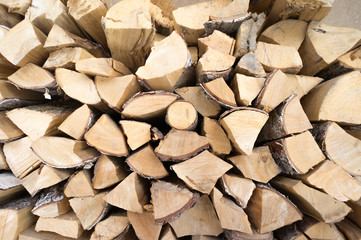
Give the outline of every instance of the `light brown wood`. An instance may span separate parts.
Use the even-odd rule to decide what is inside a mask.
[[[13,1],[15,0],[10,1],[6,0],[0,0],[0,4],[3,5],[8,8],[8,11],[12,13],[17,13],[23,15],[25,15],[26,12],[31,3],[31,0],[19,0]]]
[[[296,224],[292,224],[284,227],[275,231],[275,237],[280,240],[306,240],[308,239],[302,231],[298,228]]]
[[[75,238],[64,237],[58,234],[51,232],[40,231],[38,232],[35,231],[35,224],[27,229],[19,235],[19,240],[44,240],[48,239],[57,240],[71,240]],[[87,232],[85,232],[78,238],[76,239],[81,240],[88,240],[90,236],[91,235]]]
[[[263,68],[263,67],[253,52],[249,52],[242,56],[235,68],[235,72],[241,74],[247,75],[248,76],[260,78],[262,77],[266,77],[266,73]]]
[[[216,156],[206,150],[198,155],[184,162],[176,164],[171,166],[171,169],[177,174],[178,178],[182,179],[190,188],[196,190],[205,194],[209,194],[211,192],[217,181],[225,172],[232,168],[232,166]]]
[[[42,67],[50,70],[54,70],[57,68],[66,68],[70,69],[75,70],[75,63],[80,59],[91,58],[95,57],[94,56],[84,49],[79,47],[65,47],[67,48],[62,48],[53,52],[51,52],[48,58]]]
[[[237,31],[236,37],[236,41],[233,55],[236,57],[240,57],[249,52],[249,42],[250,34],[253,23],[254,25],[254,20],[255,19],[251,18],[243,22],[239,27]]]
[[[298,85],[298,88],[295,93],[297,94],[299,98],[301,98],[305,95],[312,89],[315,87],[325,79],[323,79],[318,77],[306,76],[302,75],[286,74],[286,75],[289,79],[289,81],[294,82]]]
[[[343,128],[347,133],[360,140],[361,140],[361,125],[357,125],[355,126],[343,126]]]
[[[306,236],[312,239],[330,239],[341,240],[345,240],[344,236],[339,231],[334,224],[327,224],[323,222],[319,222],[314,219],[307,216],[305,216],[303,221],[302,221],[297,224],[300,229],[304,232]]]
[[[149,4],[149,11],[153,20],[154,20],[155,30],[156,28],[156,34],[160,33],[161,34],[167,36],[169,36],[174,30],[174,24],[173,20],[172,20],[166,16],[164,14],[162,10],[159,6],[154,4],[150,1]]]
[[[162,228],[161,236],[160,234],[159,240],[177,240],[177,239],[170,226],[171,225],[164,225],[166,226]]]
[[[180,100],[181,101],[176,101],[171,104],[167,109],[167,111],[165,119],[166,123],[171,127],[175,129],[182,130],[193,130],[197,127],[198,119],[198,113],[194,106],[190,103],[189,102]]]
[[[6,161],[3,151],[3,145],[0,145],[0,170],[9,170],[9,167]]]
[[[216,30],[209,36],[203,38],[199,38],[198,41],[199,57],[203,57],[201,56],[206,52],[208,48],[212,48],[221,52],[229,55],[233,55],[234,47],[235,43],[235,39],[220,31]]]
[[[90,240],[103,239],[117,239],[121,238],[128,232],[130,227],[130,223],[128,218],[125,214],[118,211],[112,213],[105,219],[96,224],[94,231],[91,235]]]
[[[181,0],[151,0],[150,2],[159,7],[164,15],[166,17],[172,20],[173,20],[173,18],[172,11],[176,10],[178,8],[194,4],[200,2],[204,2],[208,0],[185,0],[187,1]]]
[[[24,188],[21,184],[20,180],[13,175],[10,171],[5,171],[0,173],[0,204],[4,204],[13,200],[18,196],[22,195],[23,194],[25,189]]]
[[[119,123],[127,139],[127,142],[132,151],[137,149],[151,140],[151,130],[152,126],[148,123],[129,120],[120,120]]]
[[[265,78],[250,77],[242,74],[237,73],[233,79],[230,85],[231,88],[234,93],[236,102],[239,105],[244,106],[248,106],[252,104],[252,102],[258,95],[262,89],[265,82]]]
[[[238,152],[248,155],[252,153],[253,146],[260,131],[263,126],[268,119],[268,115],[266,112],[252,108],[240,107],[223,113],[221,116],[219,121],[226,132],[233,145],[234,149]],[[247,119],[252,119],[253,121],[251,122]]]
[[[93,196],[97,194],[97,190],[93,189],[91,182],[91,172],[89,169],[85,169],[74,173],[68,180],[64,187],[64,193],[68,198],[75,197],[84,197]]]
[[[139,213],[128,211],[127,210],[127,215],[129,219],[130,223],[131,223],[138,239],[143,240],[158,240],[162,227],[161,225],[156,225],[155,222],[154,214],[150,212]]]
[[[76,60],[75,67],[76,71],[92,76],[114,77],[118,77],[131,74],[131,71],[122,63],[115,60],[111,58],[84,58],[86,59],[81,59],[77,61]]]
[[[237,240],[273,240],[273,232],[272,232],[261,234],[257,233],[254,229],[252,234],[245,233],[234,231],[225,230],[225,235],[228,239]],[[289,240],[288,238],[287,240]]]
[[[361,237],[361,229],[349,220],[348,219],[344,219],[343,221],[336,223],[337,228],[347,237],[347,239],[353,240],[360,239]]]
[[[6,142],[15,140],[23,136],[25,134],[6,116],[6,112],[4,111],[0,111],[0,142]]]
[[[196,133],[197,132],[172,129],[168,133],[155,149],[156,155],[163,161],[183,161],[188,159],[205,149],[209,149],[209,143],[206,137],[201,136]]]
[[[234,92],[231,89],[227,84],[223,78],[221,77],[222,78],[217,78],[208,82],[202,83],[201,82],[201,86],[205,92],[207,94],[213,99],[217,101],[221,106],[228,108],[232,108],[237,107],[237,105]]]
[[[361,213],[361,200],[357,200],[359,201],[348,201],[347,204],[352,210],[347,217],[353,221],[354,223],[358,225],[358,227],[361,227],[361,217],[360,219]]]
[[[84,137],[88,145],[92,146],[102,153],[120,157],[125,156],[129,154],[125,138],[120,128],[107,114],[103,114],[95,123],[89,130]]]

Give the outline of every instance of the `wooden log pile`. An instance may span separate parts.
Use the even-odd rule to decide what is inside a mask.
[[[326,25],[320,22],[331,9],[333,0],[189,0],[0,0],[0,240],[82,239],[103,240],[113,239],[170,240],[178,239],[209,240],[223,239],[242,240],[361,239],[361,30]]]

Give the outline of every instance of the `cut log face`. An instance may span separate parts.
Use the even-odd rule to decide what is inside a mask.
[[[64,237],[56,233],[44,231],[38,231],[40,232],[35,231],[35,224],[24,231],[19,235],[19,240],[43,240],[47,239],[58,240],[71,240],[75,238]],[[78,238],[76,239],[81,240],[88,240],[90,236],[91,235],[87,232],[85,232]]]
[[[130,211],[138,213],[143,213],[143,206],[148,202],[147,185],[145,180],[140,177],[134,172],[128,176],[121,182],[111,191],[103,199],[108,203],[114,206]]]
[[[77,60],[88,58],[94,58],[94,56],[84,49],[79,47],[69,47],[65,48],[62,48],[56,51],[50,53],[49,57],[48,58],[42,67],[50,70],[54,70],[57,68],[65,68],[75,70],[75,64]]]
[[[161,34],[165,36],[168,36],[173,32],[174,28],[174,23],[171,19],[164,15],[161,8],[150,1],[149,2],[149,11],[153,20],[154,20],[155,30],[156,28],[156,34]]]
[[[302,100],[302,105],[308,117],[312,121],[332,121],[349,124],[361,124],[361,115],[356,113],[361,106],[361,95],[358,93],[361,89],[361,73],[358,71],[354,71],[340,76],[320,84],[316,87],[307,95]],[[347,92],[348,98],[344,97]]]
[[[204,83],[201,84],[202,87],[207,94],[213,99],[217,101],[220,105],[224,107],[229,108],[237,107],[237,105],[234,92],[231,89],[227,84],[223,78],[217,78],[217,79]]]
[[[227,239],[238,240],[273,240],[273,232],[272,232],[261,234],[257,233],[254,229],[252,234],[244,233],[236,231],[233,231],[225,230],[225,235]],[[305,239],[299,239],[302,240],[307,240]],[[288,238],[287,240],[289,240]]]
[[[317,86],[317,85],[323,81],[323,79],[319,77],[314,77],[301,75],[287,74],[285,75],[292,81],[298,84],[298,89],[296,90],[296,94],[297,94],[299,98],[301,98],[305,95],[312,89]]]
[[[346,239],[360,239],[361,237],[361,229],[358,227],[351,221],[347,219],[344,219],[343,221],[336,223],[337,228],[348,238]]]
[[[233,174],[227,174],[227,173],[223,175],[221,179],[221,183],[222,187],[227,194],[234,198],[237,202],[242,208],[246,208],[248,202],[251,197],[253,192],[256,187],[252,180],[245,178],[243,178],[237,175]],[[235,230],[237,229],[232,229]]]
[[[154,29],[151,20],[151,16],[148,10],[148,5],[141,0],[134,1],[130,0],[121,1],[111,7],[108,11],[103,21],[104,30],[108,45],[113,58],[123,63],[130,68],[135,68],[144,65],[146,55],[148,54],[151,45],[154,39]],[[137,18],[133,15],[137,11]],[[121,10],[127,9],[127,11],[123,11]]]
[[[195,206],[186,211],[176,220],[170,223],[175,233],[178,238],[183,236],[192,235],[199,235],[218,236],[223,231],[220,224],[213,206],[208,196],[203,194],[196,202]]]
[[[125,156],[129,154],[125,138],[121,130],[118,126],[107,114],[103,114],[93,126],[89,130],[84,137],[87,142],[87,144],[94,147],[99,151],[105,154],[107,154],[120,157]]]
[[[118,212],[116,212],[111,214],[105,219],[96,224],[94,231],[91,236],[89,240],[104,239],[115,239],[122,238],[128,231],[130,227],[130,223],[128,218],[125,214]]]
[[[157,117],[164,115],[168,106],[176,100],[178,99],[178,95],[172,93],[160,91],[152,91],[150,92],[145,92],[139,93],[135,95],[129,100],[125,103],[123,105],[122,117],[125,118],[137,119],[144,120]]]
[[[232,201],[224,196],[217,188],[214,188],[212,194],[211,194],[214,206],[217,212],[220,222],[222,228],[225,229],[243,232],[246,233],[252,233],[252,229],[247,216],[243,209],[237,205]]]
[[[211,192],[217,181],[225,172],[232,168],[232,166],[216,156],[206,150],[198,155],[184,162],[177,164],[171,166],[179,178],[183,180],[190,188],[201,192],[207,194]],[[207,169],[207,171],[203,170]]]
[[[203,89],[199,86],[192,86],[194,87],[189,87],[179,88],[174,91],[185,100],[193,104],[193,105],[200,114],[205,117],[215,117],[221,112],[221,108],[219,104],[215,101],[206,96],[203,92]]]
[[[236,74],[236,75],[233,79],[230,86],[231,86],[232,90],[234,93],[237,104],[243,106],[248,106],[252,104],[252,102],[258,95],[264,86],[265,78],[259,78],[246,76],[242,74]]]
[[[136,73],[139,79],[148,87],[153,90],[159,90],[172,91],[176,88],[188,85],[193,78],[192,60],[186,44],[180,35],[180,34],[174,31],[170,36],[160,41],[155,43],[151,53],[146,61],[145,65],[139,68]],[[172,52],[172,54],[167,54],[168,52]]]
[[[10,62],[14,65],[21,67],[29,63],[39,64],[39,65],[43,64],[48,56],[48,53],[43,47],[46,37],[40,30],[31,23],[29,19],[25,19],[12,28],[0,41],[0,53]],[[14,48],[12,44],[16,43],[18,47]]]
[[[304,233],[308,238],[315,239],[330,239],[341,240],[345,240],[345,239],[342,233],[338,230],[334,224],[327,224],[323,222],[319,222],[314,219],[307,216],[305,216],[304,220],[300,221],[302,222],[297,223],[297,225]]]
[[[81,171],[74,173],[69,179],[65,185],[64,190],[64,194],[68,197],[84,197],[93,196],[98,192],[92,187],[91,182],[91,171],[89,170],[81,170]]]
[[[26,12],[31,3],[31,0],[26,0],[12,1],[10,2],[6,0],[0,0],[0,4],[8,8],[8,11],[11,13],[17,13],[21,15],[25,15]]]
[[[161,225],[167,222],[171,222],[177,219],[185,211],[191,208],[199,198],[199,194],[191,192],[185,186],[178,185],[163,181],[154,182],[150,190],[154,209],[154,216],[156,224]]]
[[[4,204],[11,201],[16,197],[23,194],[25,189],[24,188],[21,184],[20,180],[14,176],[11,172],[6,171],[0,173],[0,204]]]
[[[69,212],[56,218],[46,218],[40,217],[37,222],[35,228],[36,232],[42,231],[53,232],[60,235],[64,237],[75,238],[77,238],[76,239],[80,237],[84,231],[80,222],[77,217],[73,211]]]
[[[76,60],[75,67],[76,71],[92,76],[114,77],[118,77],[126,75],[132,74],[130,70],[122,63],[115,60],[111,58],[87,58],[85,59],[81,59],[77,61]]]
[[[285,197],[279,193],[275,190],[270,188],[263,185],[259,185],[255,189],[246,209],[246,213],[248,214],[250,221],[259,233],[263,234],[285,226],[302,219],[302,214],[295,205],[294,205]],[[273,211],[268,211],[268,209],[273,209]]]
[[[6,142],[15,140],[23,136],[24,135],[23,131],[16,126],[6,115],[6,112],[4,111],[0,111],[0,142]]]
[[[166,121],[170,127],[180,130],[193,130],[197,127],[198,119],[198,115],[197,111],[194,106],[190,103],[185,101],[175,101],[167,108]]]
[[[260,41],[272,44],[280,44],[278,45],[293,47],[298,50],[305,38],[308,24],[304,21],[295,19],[288,19],[276,23],[269,27],[260,35],[259,40]]]
[[[221,52],[229,55],[233,55],[234,47],[235,43],[235,39],[220,31],[216,30],[212,32],[212,34],[206,37],[198,39],[199,57],[203,57],[201,56],[206,52],[208,48],[212,48]]]
[[[261,78],[266,77],[266,73],[263,68],[263,67],[253,52],[249,52],[241,57],[235,68],[235,72],[241,74],[242,74],[253,77],[259,77]]]
[[[33,143],[31,147],[34,152],[43,162],[52,167],[61,168],[71,168],[83,166],[90,164],[98,159],[99,153],[95,149],[88,146],[85,141],[78,141],[65,138],[61,137],[50,137],[45,136],[38,139]]]
[[[361,156],[360,152],[361,146],[361,140],[358,139],[350,135],[346,132],[338,125],[332,122],[325,122],[327,123],[315,125],[313,132],[317,141],[328,158],[334,162],[342,167],[351,174],[355,176],[361,176]]]
[[[156,225],[155,222],[154,214],[150,212],[139,213],[128,211],[127,210],[127,215],[131,224],[132,225],[138,239],[143,240],[158,240],[162,227],[161,225]]]
[[[94,175],[92,181],[92,185],[94,189],[103,189],[111,186],[119,182],[125,178],[128,174],[128,173],[125,169],[122,159],[105,155],[101,155],[97,161],[95,166],[94,169]]]
[[[146,178],[159,179],[163,178],[169,175],[167,171],[160,160],[159,159],[155,154],[151,146],[149,144],[144,147],[140,149],[136,152],[129,156],[126,160],[127,163],[132,170],[136,172],[141,176]]]
[[[252,18],[245,20],[239,27],[236,36],[236,41],[235,45],[234,54],[232,54],[236,57],[240,57],[247,53],[249,50],[249,43],[248,41],[250,37],[250,33],[252,26],[254,23],[254,19]]]
[[[226,112],[222,114],[219,121],[226,132],[234,147],[237,152],[248,155],[252,153],[253,146],[260,131],[263,126],[268,119],[268,115],[266,112],[256,109],[252,108],[240,107]],[[252,122],[248,121],[248,119],[252,119]]]
[[[120,120],[119,123],[127,139],[127,142],[131,150],[135,150],[151,140],[151,130],[152,126],[148,123],[129,120]]]

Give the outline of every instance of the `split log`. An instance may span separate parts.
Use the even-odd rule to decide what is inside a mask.
[[[199,38],[198,41],[199,57],[203,57],[201,56],[206,52],[208,48],[212,48],[218,51],[228,55],[233,55],[234,47],[235,43],[235,39],[220,31],[216,30],[209,36],[203,38]]]
[[[308,186],[302,183],[302,181],[284,177],[279,176],[272,180],[271,184],[283,193],[287,195],[291,200],[294,203],[305,213],[311,216],[320,221],[327,223],[332,223],[340,221],[345,218],[347,214],[352,210],[344,203],[340,201],[335,200],[330,196],[322,192]]]
[[[127,138],[127,142],[131,150],[135,150],[142,146],[151,140],[151,130],[152,126],[148,123],[129,120],[122,120],[118,122],[120,124],[124,134]]]
[[[172,129],[164,138],[164,139],[160,141],[158,146],[155,148],[155,152],[158,157],[163,161],[175,161],[175,162],[187,160],[188,159],[205,149],[209,149],[209,143],[206,137],[201,136],[196,133],[197,132]]]
[[[360,140],[361,140],[361,125],[357,125],[355,126],[343,126],[343,128],[347,133]]]
[[[312,218],[305,216],[305,217],[301,222],[297,223],[298,227],[302,230],[307,237],[311,239],[330,239],[341,240],[345,240],[344,236],[338,230],[334,224],[327,224],[323,222],[319,222]]]
[[[48,56],[48,53],[43,47],[46,37],[42,32],[27,19],[25,19],[12,28],[0,41],[0,53],[10,62],[14,65],[21,67],[26,65],[28,63],[33,63],[39,65],[43,64]],[[16,44],[16,48],[12,47],[15,42]]]
[[[217,78],[208,82],[201,83],[201,86],[207,95],[208,95],[222,106],[226,108],[232,108],[237,107],[237,105],[234,92],[231,89],[227,84],[223,78],[221,77],[222,78]]]
[[[64,193],[68,198],[75,197],[84,197],[93,196],[97,194],[97,190],[93,189],[91,182],[91,172],[89,169],[85,169],[74,173],[68,180],[64,187]]]
[[[290,202],[286,197],[279,193],[275,190],[265,185],[258,185],[254,191],[252,196],[248,204],[246,211],[249,217],[250,221],[259,233],[263,234],[280,228],[302,219],[302,214],[295,205]],[[269,211],[269,209],[273,209],[273,211]]]
[[[309,25],[307,31],[306,38],[299,50],[301,56],[304,64],[303,68],[300,73],[309,76],[314,75],[329,65],[342,55],[353,49],[361,44],[361,31],[356,29],[332,26],[322,23],[313,21]],[[325,46],[330,46],[327,48],[323,47]]]
[[[202,122],[201,131],[202,135],[206,136],[210,145],[210,151],[214,154],[218,156],[228,155],[231,152],[232,148],[230,141],[227,136],[226,134],[218,122],[219,121],[206,117],[204,117]]]
[[[81,59],[75,62],[75,70],[81,73],[86,74],[89,76],[97,76],[110,77],[110,78],[114,77],[118,77],[126,75],[132,74],[130,70],[122,63],[115,60],[111,58],[84,58],[86,59]]]
[[[338,125],[332,122],[326,122],[324,123],[316,124],[313,131],[315,138],[319,144],[319,145],[328,158],[336,163],[342,167],[351,174],[357,176],[361,176],[361,168],[360,161],[361,157],[360,152],[361,140],[358,139],[348,134]],[[343,148],[339,148],[340,145]]]
[[[260,131],[263,126],[268,118],[268,114],[264,111],[252,108],[243,107],[239,107],[223,113],[220,117],[219,121],[226,132],[234,147],[237,152],[248,155],[252,153],[253,146]],[[252,123],[247,119],[253,119]]]
[[[349,220],[348,219],[344,219],[343,221],[336,223],[337,228],[348,238],[346,239],[355,240],[360,239],[361,237],[361,229]]]
[[[120,157],[125,156],[129,154],[125,138],[120,128],[107,114],[103,114],[95,123],[89,130],[85,135],[84,138],[89,146],[92,146],[102,153]]]
[[[225,233],[226,239],[231,240],[273,240],[273,232],[266,233],[262,234],[256,233],[256,231],[254,229],[252,234],[245,233],[234,231],[225,230]],[[287,240],[289,240],[288,238]]]
[[[233,79],[230,86],[232,89],[234,93],[237,104],[243,106],[247,106],[251,105],[253,100],[258,96],[263,87],[265,82],[265,78],[259,78],[246,76],[242,74],[237,73]]]
[[[11,75],[18,70],[19,67],[16,66],[11,63],[0,53],[0,78],[2,79],[6,79]],[[3,29],[0,24],[0,31],[0,32],[4,32],[1,29]],[[4,34],[0,39],[0,40],[5,36],[5,32]],[[7,29],[6,31],[8,31]]]
[[[4,111],[0,111],[0,142],[3,142],[1,143],[12,141],[22,137],[24,135],[23,131],[16,126],[6,115],[6,112]]]
[[[172,91],[177,88],[187,86],[193,81],[194,69],[192,66],[192,60],[186,44],[179,33],[173,32],[171,35],[160,41],[155,43],[149,56],[146,61],[144,66],[140,67],[136,72],[138,79],[148,88],[152,90],[157,90]],[[172,52],[172,55],[167,53]]]
[[[44,136],[38,139],[32,144],[31,148],[38,158],[46,164],[52,167],[59,168],[72,168],[77,167],[88,166],[92,164],[99,157],[99,153],[95,149],[88,146],[85,141],[81,141],[73,140],[61,137]]]
[[[8,202],[11,202],[14,198],[23,194],[25,189],[24,188],[21,184],[20,180],[14,176],[11,172],[5,171],[7,172],[1,172],[0,175],[0,204],[4,204]]]
[[[332,121],[349,124],[361,124],[361,115],[355,114],[360,107],[361,99],[361,95],[357,93],[361,90],[361,73],[358,71],[353,71],[322,83],[316,87],[307,95],[302,100],[302,105],[310,121]],[[347,92],[347,98],[344,97]]]
[[[352,210],[347,217],[350,219],[361,228],[361,199],[357,201],[351,201],[347,202],[347,205],[352,208]]]
[[[257,47],[255,53],[256,57],[262,65],[266,72],[270,72],[276,69],[279,69],[286,73],[296,74],[301,70],[303,65],[302,60],[296,48],[287,46],[265,43],[261,41],[257,43]]]
[[[318,146],[315,140],[309,131],[306,132],[277,140],[268,143],[272,153],[274,159],[281,169],[283,173],[292,174],[305,174],[313,167],[324,160],[325,158],[321,150]],[[304,151],[305,148],[308,151]]]
[[[253,77],[261,78],[266,77],[266,72],[265,72],[263,67],[253,52],[249,52],[242,56],[235,68],[235,72],[238,73]]]
[[[298,50],[305,38],[308,24],[304,21],[295,19],[288,19],[276,23],[267,28],[265,31],[263,31],[259,38],[259,42],[260,41],[272,44],[280,44],[278,45],[293,47]]]
[[[159,159],[155,154],[152,147],[148,144],[142,148],[132,154],[126,159],[126,163],[128,164],[130,168],[141,176],[147,178],[156,179],[160,179],[168,176],[169,175],[167,171],[164,167],[162,163]]]
[[[129,175],[112,190],[103,198],[108,203],[119,208],[138,213],[143,213],[143,206],[148,203],[147,182],[136,174],[135,171]],[[131,223],[133,221],[130,219]]]
[[[160,234],[159,240],[177,240],[177,239],[170,226],[171,225],[164,225],[166,226],[162,228],[161,236]]]
[[[279,174],[281,171],[273,158],[269,148],[270,147],[264,146],[260,147],[254,148],[251,154],[247,156],[248,155],[238,155],[228,158],[242,173],[246,178],[252,179],[256,181],[266,183]]]
[[[31,149],[33,142],[29,137],[26,137],[10,142],[4,144],[3,149],[5,158],[7,163],[13,174],[17,177],[21,179],[23,178],[41,164],[41,162],[33,153]]]
[[[176,220],[170,223],[175,233],[178,238],[183,236],[192,235],[199,235],[218,236],[223,231],[220,224],[215,211],[212,203],[207,195],[202,195],[196,202],[195,206],[186,211]]]
[[[57,68],[65,68],[75,70],[75,64],[77,60],[88,58],[94,58],[94,56],[84,49],[79,47],[69,47],[65,48],[62,48],[53,52],[51,52],[48,58],[42,67],[50,70],[54,70]]]
[[[306,240],[308,239],[302,231],[298,228],[296,224],[292,224],[284,227],[275,231],[275,237],[280,240]]]
[[[221,112],[221,108],[217,102],[209,98],[204,94],[203,89],[199,86],[194,86],[192,87],[185,87],[176,89],[175,92],[185,100],[193,104],[193,105],[200,114],[205,117],[215,117]]]
[[[123,162],[120,158],[113,157],[105,155],[101,155],[97,161],[95,166],[94,169],[94,175],[92,181],[92,185],[94,189],[103,189],[111,186],[117,183],[118,183],[125,178],[128,174],[125,169]]]
[[[167,222],[171,222],[177,219],[184,212],[192,207],[199,198],[199,194],[195,192],[190,191],[184,186],[163,181],[159,181],[157,182],[153,182],[152,186],[150,190],[151,192],[152,202],[154,209],[154,216],[156,225],[161,225]]]
[[[192,238],[192,240],[219,240],[219,238],[211,236],[199,235],[193,235]]]
[[[113,213],[112,213],[105,219],[97,223],[92,234],[89,240],[104,239],[122,239],[124,235],[128,232],[130,227],[130,223],[128,217],[124,214],[118,211]]]
[[[173,20],[173,18],[172,11],[176,10],[178,8],[183,7],[189,5],[195,4],[199,2],[204,2],[208,0],[189,0],[185,1],[173,0],[151,0],[150,2],[159,7],[164,15],[166,17],[172,20]]]
[[[182,130],[193,130],[197,127],[198,119],[198,113],[194,106],[190,103],[186,101],[176,101],[171,104],[167,109],[167,111],[165,119],[166,123],[171,127],[175,129]]]
[[[202,193],[206,194],[210,194],[218,179],[225,173],[232,168],[232,166],[216,156],[206,150],[198,155],[184,162],[172,165],[171,168],[177,175],[177,176],[187,184],[187,186]],[[207,171],[203,170],[207,169]]]
[[[162,226],[160,225],[156,225],[155,222],[154,214],[150,212],[139,213],[128,211],[127,210],[127,215],[131,224],[132,225],[138,239],[143,240],[158,240],[161,232]]]
[[[19,0],[13,1],[15,0],[10,1],[6,0],[0,0],[0,4],[3,5],[9,9],[7,10],[11,13],[17,13],[23,15],[25,15],[26,12],[31,3],[31,0]]]
[[[315,87],[325,79],[323,79],[318,77],[306,76],[302,75],[286,74],[286,75],[289,79],[290,82],[295,82],[298,87],[298,88],[295,93],[297,94],[299,98],[301,98],[305,95],[312,89]]]
[[[44,240],[48,239],[57,240],[72,240],[75,238],[64,237],[58,234],[51,232],[46,232],[42,231],[36,232],[35,229],[35,225],[33,225],[19,235],[19,240]],[[89,232],[85,232],[78,238],[76,239],[80,240],[89,240],[90,235]]]
[[[130,68],[136,68],[144,65],[145,59],[149,52],[151,44],[154,40],[154,29],[152,25],[151,18],[148,5],[141,0],[134,1],[132,0],[124,0],[126,1],[121,1],[111,7],[102,21],[103,26],[108,46],[112,54],[113,58],[123,63]],[[122,10],[127,9],[127,12]]]
[[[174,24],[173,20],[172,20],[166,16],[164,14],[162,10],[159,6],[152,3],[152,1],[150,1],[149,4],[149,11],[153,20],[154,20],[155,30],[156,28],[156,34],[159,33],[163,35],[168,36],[174,31]]]

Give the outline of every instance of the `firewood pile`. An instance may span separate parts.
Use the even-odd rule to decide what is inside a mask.
[[[0,239],[9,240],[90,239],[97,240],[119,239],[164,240],[182,239],[205,240],[226,239],[231,240],[361,239],[361,30],[332,26],[320,22],[332,8],[333,0],[83,0],[0,0]]]

